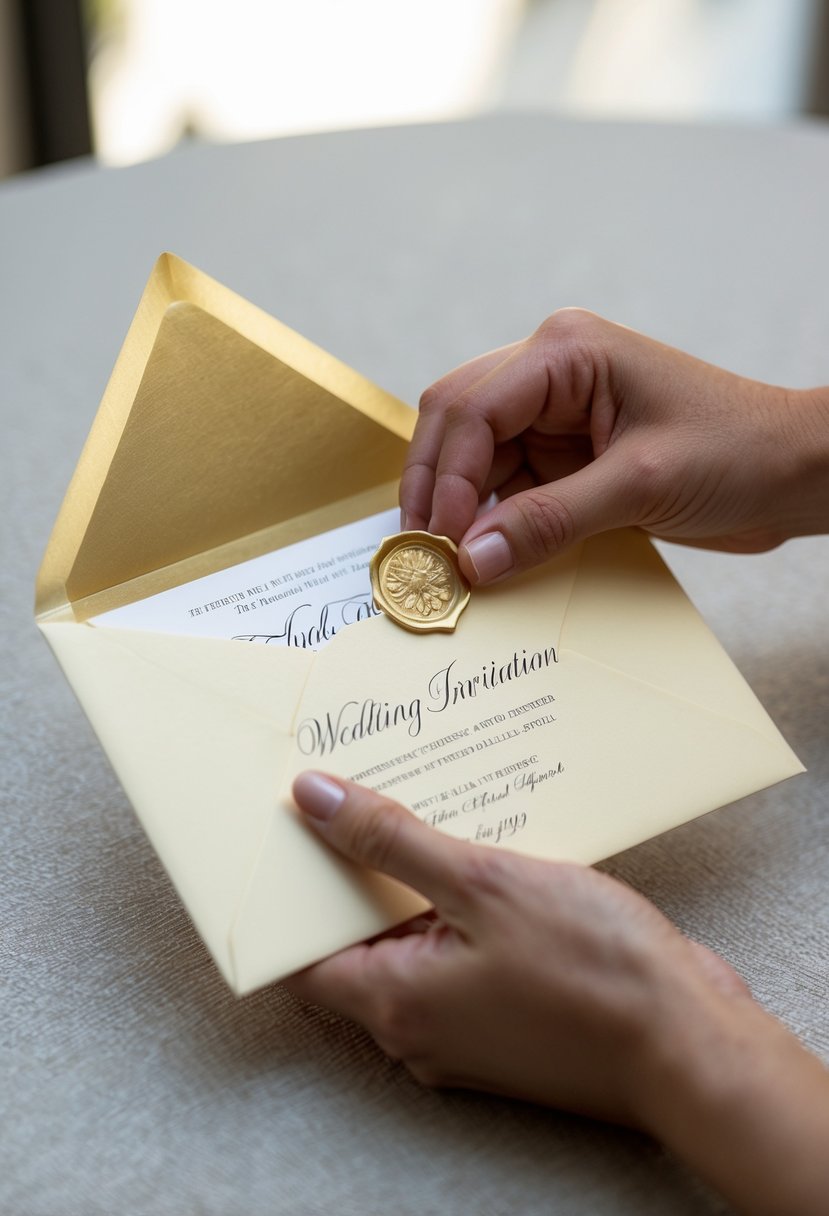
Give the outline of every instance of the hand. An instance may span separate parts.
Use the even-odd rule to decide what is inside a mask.
[[[364,1025],[384,1050],[426,1084],[483,1089],[638,1126],[657,1136],[747,1213],[815,1216],[826,1211],[829,1197],[829,1074],[787,1031],[758,1007],[735,972],[715,954],[683,937],[652,905],[624,885],[588,867],[539,861],[446,837],[386,798],[341,779],[308,772],[295,780],[294,795],[307,820],[338,853],[382,871],[423,893],[435,906],[435,919],[421,919],[397,933],[344,951],[291,978],[287,986],[302,998],[331,1008]]]
[[[632,525],[673,540],[737,552],[755,552],[775,546],[790,536],[829,530],[829,390],[796,393],[733,375],[580,309],[555,312],[530,338],[467,363],[425,391],[401,486],[402,527],[448,535],[460,544],[460,564],[471,582],[487,583],[531,567],[572,543],[604,530]],[[494,491],[501,502],[475,520],[480,505]]]
[[[421,918],[411,931],[346,950],[292,979],[290,987],[307,999],[335,1009],[367,1027],[382,1048],[428,1084],[483,1089],[632,1124],[642,1123],[641,1096],[653,1037],[671,1009],[691,1012],[714,996],[750,1000],[743,983],[722,960],[683,937],[652,905],[623,884],[585,866],[548,863],[456,840],[429,827],[394,802],[345,781],[307,773],[296,780],[294,795],[311,823],[341,854],[414,886],[436,905],[436,919],[430,924]],[[340,798],[332,818],[321,818]]]

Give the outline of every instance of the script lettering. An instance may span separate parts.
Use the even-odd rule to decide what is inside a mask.
[[[498,665],[494,661],[481,666],[480,673],[458,677],[455,660],[433,675],[428,684],[429,697],[434,703],[427,707],[432,713],[440,713],[462,701],[477,697],[483,691],[493,690],[508,682],[547,668],[553,663],[558,663],[555,647],[551,646],[542,650],[529,653],[526,648],[515,652],[508,662]]]

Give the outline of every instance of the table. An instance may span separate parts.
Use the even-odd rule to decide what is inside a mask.
[[[158,252],[171,248],[406,400],[457,362],[526,334],[556,307],[578,303],[745,374],[798,386],[829,382],[829,128],[812,124],[784,128],[586,123],[532,114],[486,117],[462,123],[302,137],[242,146],[190,146],[156,163],[108,171],[83,162],[14,180],[0,188],[0,358],[2,582],[0,895],[2,972],[0,1206],[6,1216],[314,1213],[636,1214],[721,1212],[723,1204],[658,1147],[636,1134],[494,1098],[427,1091],[382,1056],[360,1032],[271,988],[236,1002],[206,955],[32,618],[32,582],[56,512],[147,275]],[[663,548],[669,561],[810,772],[614,858],[607,867],[650,896],[689,933],[722,952],[748,979],[758,997],[819,1052],[829,1057],[826,807],[829,800],[829,541],[807,538],[754,558]]]

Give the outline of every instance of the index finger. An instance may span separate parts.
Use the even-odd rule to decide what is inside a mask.
[[[459,541],[474,521],[482,490],[487,480],[496,447],[521,434],[535,422],[547,403],[550,395],[550,378],[543,351],[537,344],[523,343],[486,375],[467,388],[445,411],[434,475],[429,530]]]
[[[436,468],[443,440],[444,419],[446,408],[468,388],[490,372],[511,355],[521,343],[515,343],[487,353],[461,365],[425,390],[421,398],[419,413],[400,484],[401,528],[426,530],[432,513],[432,498]]]

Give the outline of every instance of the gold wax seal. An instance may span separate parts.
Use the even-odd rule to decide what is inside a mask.
[[[374,603],[397,623],[410,630],[418,632],[453,631],[462,612],[470,599],[470,587],[458,566],[457,547],[451,539],[421,531],[407,531],[384,539],[369,563]]]

